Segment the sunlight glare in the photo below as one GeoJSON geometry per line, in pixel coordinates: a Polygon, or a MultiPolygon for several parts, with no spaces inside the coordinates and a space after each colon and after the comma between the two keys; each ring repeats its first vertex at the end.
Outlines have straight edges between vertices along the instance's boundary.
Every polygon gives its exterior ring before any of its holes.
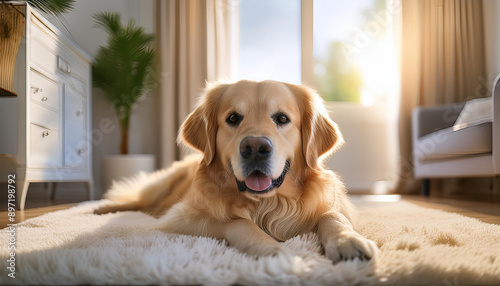
{"type": "Polygon", "coordinates": [[[373,202],[399,202],[401,199],[401,195],[363,195],[362,198],[363,200],[373,202]]]}
{"type": "Polygon", "coordinates": [[[361,89],[361,101],[362,105],[369,107],[375,104],[376,100],[371,91],[368,89],[364,87],[362,88],[361,89]]]}
{"type": "MultiPolygon", "coordinates": [[[[367,100],[368,102],[375,101],[379,98],[385,98],[391,91],[397,78],[397,74],[395,58],[388,40],[385,38],[378,43],[367,49],[358,55],[356,61],[362,72],[364,88],[370,91],[371,97],[367,100]]],[[[362,92],[362,102],[365,106],[364,98],[365,96],[362,92]]]]}

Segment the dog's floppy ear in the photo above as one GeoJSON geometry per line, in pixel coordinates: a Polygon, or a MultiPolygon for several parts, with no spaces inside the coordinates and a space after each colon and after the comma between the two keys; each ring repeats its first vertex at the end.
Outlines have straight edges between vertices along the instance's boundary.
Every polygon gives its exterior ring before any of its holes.
{"type": "Polygon", "coordinates": [[[322,98],[313,90],[305,86],[293,85],[288,86],[298,98],[298,102],[301,103],[302,121],[301,131],[302,141],[302,150],[306,164],[311,168],[318,168],[321,164],[323,159],[340,147],[344,142],[342,135],[339,130],[337,125],[331,120],[325,107],[322,98]]]}
{"type": "Polygon", "coordinates": [[[212,162],[215,157],[216,149],[216,136],[218,127],[217,120],[217,112],[219,99],[228,86],[223,84],[212,87],[207,87],[206,91],[199,101],[195,109],[187,118],[181,126],[178,138],[178,142],[183,142],[188,146],[200,151],[204,154],[204,162],[208,165],[212,162]]]}

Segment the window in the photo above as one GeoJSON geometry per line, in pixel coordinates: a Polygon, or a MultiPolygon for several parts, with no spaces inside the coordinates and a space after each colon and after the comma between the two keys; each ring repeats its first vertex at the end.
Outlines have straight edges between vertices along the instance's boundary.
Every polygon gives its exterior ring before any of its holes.
{"type": "Polygon", "coordinates": [[[255,80],[273,79],[297,84],[301,83],[301,15],[300,10],[301,4],[301,0],[241,0],[240,11],[240,55],[239,78],[255,80]]]}
{"type": "Polygon", "coordinates": [[[295,83],[300,83],[304,81],[318,89],[321,95],[328,101],[341,101],[356,102],[370,105],[376,102],[386,101],[391,91],[396,70],[395,57],[391,36],[392,29],[386,8],[386,0],[359,0],[353,1],[333,0],[241,0],[240,13],[240,54],[239,77],[256,80],[273,79],[295,83]],[[303,47],[305,35],[301,34],[301,23],[314,28],[303,33],[313,33],[312,51],[303,47]],[[310,78],[303,78],[304,71],[300,61],[305,58],[312,62],[310,71],[306,71],[310,78]],[[300,15],[304,5],[312,5],[312,17],[300,15]]]}
{"type": "Polygon", "coordinates": [[[392,28],[386,7],[386,0],[361,0],[353,1],[331,0],[313,0],[313,28],[314,80],[317,87],[324,98],[329,101],[341,101],[360,102],[366,105],[371,105],[376,102],[386,101],[391,88],[394,84],[394,76],[396,71],[395,56],[391,38],[392,28]]]}

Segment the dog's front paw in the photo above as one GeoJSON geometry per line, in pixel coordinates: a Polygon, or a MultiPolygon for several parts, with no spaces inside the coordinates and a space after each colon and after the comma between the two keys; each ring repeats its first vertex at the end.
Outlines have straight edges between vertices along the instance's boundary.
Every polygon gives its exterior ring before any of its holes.
{"type": "Polygon", "coordinates": [[[325,255],[335,263],[344,260],[348,260],[356,258],[359,258],[363,260],[368,260],[372,258],[378,251],[376,244],[372,241],[365,238],[356,232],[354,231],[349,231],[341,234],[336,238],[331,238],[324,242],[323,246],[325,251],[325,255]]]}

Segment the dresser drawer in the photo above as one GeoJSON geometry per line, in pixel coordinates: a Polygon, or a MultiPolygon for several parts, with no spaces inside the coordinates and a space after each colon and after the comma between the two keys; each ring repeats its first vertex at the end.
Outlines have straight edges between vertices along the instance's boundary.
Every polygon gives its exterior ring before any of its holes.
{"type": "Polygon", "coordinates": [[[57,68],[57,55],[55,51],[57,50],[57,45],[53,37],[53,33],[42,30],[38,25],[33,23],[31,26],[31,53],[30,51],[31,60],[38,67],[42,68],[50,74],[55,75],[57,68]]]}
{"type": "Polygon", "coordinates": [[[65,121],[72,121],[83,125],[85,121],[86,113],[86,102],[81,97],[74,95],[74,93],[68,89],[66,89],[65,100],[65,121]]]}
{"type": "Polygon", "coordinates": [[[89,154],[88,145],[85,134],[86,134],[86,130],[82,124],[71,121],[67,121],[65,127],[65,158],[64,156],[65,167],[73,168],[80,167],[84,167],[88,165],[88,158],[89,154]]]}
{"type": "Polygon", "coordinates": [[[31,123],[55,130],[59,130],[59,124],[60,120],[59,117],[59,113],[44,107],[39,104],[33,102],[30,106],[30,119],[31,123]]]}
{"type": "Polygon", "coordinates": [[[62,167],[62,151],[60,146],[59,133],[57,130],[53,130],[32,124],[30,124],[30,154],[29,167],[40,168],[58,168],[62,167]]]}
{"type": "Polygon", "coordinates": [[[59,110],[59,106],[61,94],[61,85],[52,80],[45,76],[37,72],[32,70],[30,73],[31,82],[30,95],[31,99],[47,107],[51,108],[55,110],[59,110]]]}
{"type": "Polygon", "coordinates": [[[54,75],[58,74],[66,78],[69,83],[74,85],[74,89],[86,96],[86,90],[83,88],[90,84],[88,80],[90,72],[90,63],[81,57],[64,41],[57,41],[57,37],[54,33],[35,18],[32,22],[31,29],[32,38],[31,59],[36,67],[42,69],[50,74],[54,75]]]}

